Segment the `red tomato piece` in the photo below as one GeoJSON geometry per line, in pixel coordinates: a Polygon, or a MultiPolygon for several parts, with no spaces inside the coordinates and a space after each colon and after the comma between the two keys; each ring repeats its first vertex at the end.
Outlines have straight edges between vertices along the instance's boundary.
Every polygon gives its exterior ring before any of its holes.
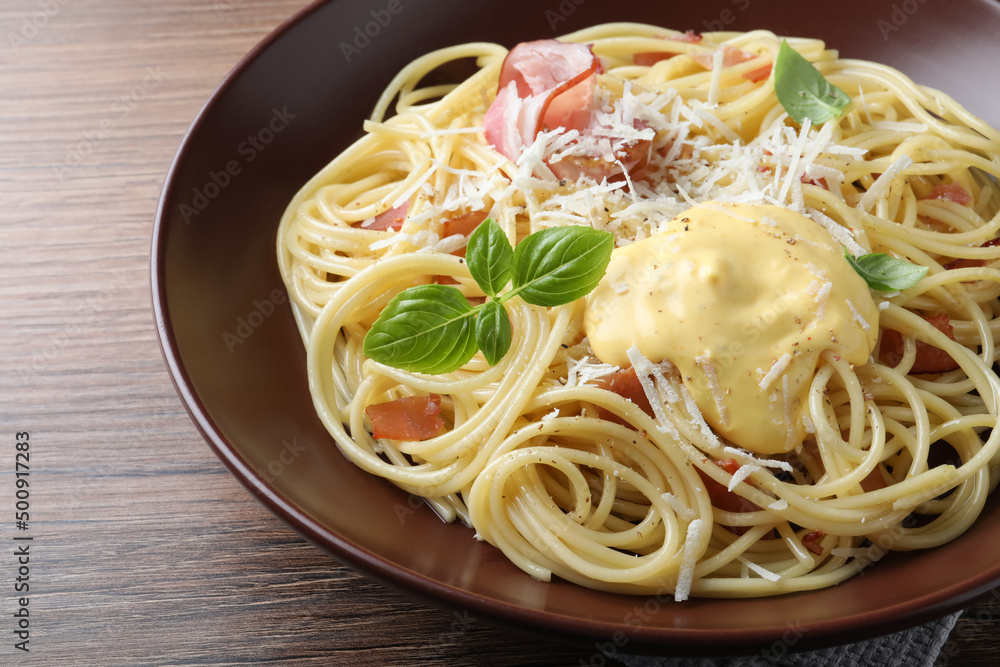
{"type": "MultiPolygon", "coordinates": [[[[483,211],[476,211],[445,220],[442,225],[442,238],[454,235],[460,235],[468,237],[487,217],[487,213],[483,211]]],[[[458,284],[458,282],[449,276],[437,276],[433,281],[442,284],[458,284]]],[[[466,253],[466,246],[453,251],[449,254],[460,257],[465,257],[466,253]]]]}
{"type": "Polygon", "coordinates": [[[749,80],[755,83],[765,80],[769,77],[772,69],[772,65],[768,64],[757,69],[747,72],[742,75],[745,79],[749,80]]]}
{"type": "Polygon", "coordinates": [[[444,423],[439,414],[441,410],[441,397],[435,393],[428,396],[413,396],[401,398],[386,402],[367,406],[365,412],[372,424],[373,436],[380,439],[423,441],[439,435],[444,427],[444,423]]]}
{"type": "Polygon", "coordinates": [[[443,221],[443,227],[442,238],[454,235],[458,235],[469,236],[487,217],[487,212],[483,211],[474,211],[443,221]]]}
{"type": "MultiPolygon", "coordinates": [[[[576,181],[580,176],[586,176],[597,182],[607,179],[610,183],[624,179],[623,168],[634,179],[645,173],[649,154],[652,144],[652,139],[636,139],[626,143],[614,152],[615,161],[609,161],[604,155],[592,153],[581,155],[570,155],[556,162],[549,162],[548,165],[556,177],[562,180],[576,181]]],[[[632,125],[638,130],[644,130],[649,126],[645,121],[635,120],[632,125]]],[[[593,133],[595,129],[592,125],[584,129],[584,135],[593,133]]]]}
{"type": "MultiPolygon", "coordinates": [[[[724,45],[721,49],[723,53],[722,67],[727,68],[753,59],[758,56],[750,53],[724,45]]],[[[703,68],[710,70],[714,67],[714,55],[715,51],[692,54],[692,56],[703,68]]]]}
{"type": "Polygon", "coordinates": [[[805,535],[802,539],[803,546],[811,552],[817,555],[821,555],[823,551],[822,547],[818,544],[818,540],[822,538],[825,534],[822,530],[814,530],[805,535]]]}

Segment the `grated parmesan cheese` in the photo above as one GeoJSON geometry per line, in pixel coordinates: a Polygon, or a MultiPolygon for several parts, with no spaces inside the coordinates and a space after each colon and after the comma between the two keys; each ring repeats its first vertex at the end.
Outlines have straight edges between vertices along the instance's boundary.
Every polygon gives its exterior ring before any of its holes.
{"type": "Polygon", "coordinates": [[[806,433],[811,434],[816,434],[816,428],[814,423],[811,418],[807,415],[803,413],[801,422],[802,420],[803,427],[806,433]]]}
{"type": "Polygon", "coordinates": [[[784,201],[793,183],[801,183],[800,163],[802,159],[802,155],[811,125],[811,121],[809,117],[805,117],[802,122],[802,125],[792,153],[786,177],[778,196],[778,202],[784,201]]]}
{"type": "Polygon", "coordinates": [[[694,573],[698,558],[697,544],[702,541],[705,530],[705,525],[702,519],[695,519],[688,524],[681,563],[674,595],[676,601],[680,602],[688,599],[694,579],[694,573]]]}
{"type": "Polygon", "coordinates": [[[666,492],[661,495],[663,499],[682,520],[689,521],[696,519],[697,515],[695,511],[686,505],[670,492],[666,492]]]}
{"type": "Polygon", "coordinates": [[[762,469],[759,465],[753,463],[749,463],[740,466],[732,476],[728,485],[727,490],[731,492],[751,474],[762,469]]]}
{"type": "Polygon", "coordinates": [[[757,574],[762,578],[774,582],[780,580],[781,576],[747,559],[743,556],[738,556],[737,560],[744,565],[750,570],[757,574]]]}
{"type": "Polygon", "coordinates": [[[872,186],[862,197],[857,207],[863,211],[867,211],[881,198],[888,192],[896,176],[904,171],[908,168],[913,165],[913,159],[908,155],[902,155],[891,164],[875,181],[872,186]]]}
{"type": "Polygon", "coordinates": [[[738,458],[745,459],[752,463],[763,467],[780,469],[789,472],[793,472],[793,468],[788,462],[776,459],[758,458],[754,456],[749,452],[740,448],[729,446],[724,446],[723,451],[738,458]]]}
{"type": "Polygon", "coordinates": [[[669,372],[674,372],[675,368],[669,361],[665,361],[658,364],[653,364],[653,377],[659,394],[667,403],[672,405],[678,403],[681,399],[679,392],[674,388],[673,384],[666,379],[664,371],[669,372]]]}
{"type": "Polygon", "coordinates": [[[855,320],[863,330],[868,331],[871,329],[871,324],[866,320],[863,317],[852,302],[850,299],[846,300],[849,309],[850,309],[855,320]]]}
{"type": "Polygon", "coordinates": [[[721,444],[718,438],[708,425],[698,407],[693,397],[683,384],[680,387],[680,392],[684,400],[685,406],[689,413],[692,424],[698,427],[702,435],[713,444],[721,444]]]}
{"type": "Polygon", "coordinates": [[[589,355],[586,355],[579,360],[575,360],[571,358],[567,358],[568,371],[566,385],[570,387],[586,385],[596,379],[620,370],[617,366],[600,362],[592,363],[589,355]]]}
{"type": "Polygon", "coordinates": [[[654,365],[640,353],[637,347],[633,346],[627,352],[628,358],[632,365],[649,402],[652,408],[660,431],[666,433],[671,429],[672,425],[663,408],[663,402],[650,376],[654,374],[655,370],[654,365]]]}
{"type": "Polygon", "coordinates": [[[760,381],[759,386],[761,390],[767,390],[773,382],[779,376],[785,371],[791,361],[791,355],[786,352],[776,359],[767,373],[760,381]]]}
{"type": "Polygon", "coordinates": [[[702,355],[695,359],[695,363],[701,367],[704,373],[718,413],[720,421],[723,426],[727,426],[729,421],[728,412],[725,402],[724,392],[719,382],[716,369],[711,359],[708,355],[702,355]]]}
{"type": "Polygon", "coordinates": [[[725,53],[724,49],[717,49],[713,54],[712,68],[708,98],[708,104],[712,107],[716,107],[718,102],[723,64],[725,53]]]}
{"type": "Polygon", "coordinates": [[[821,320],[824,316],[829,300],[829,296],[833,286],[832,282],[828,281],[821,286],[814,296],[817,303],[816,318],[817,320],[821,320]]]}

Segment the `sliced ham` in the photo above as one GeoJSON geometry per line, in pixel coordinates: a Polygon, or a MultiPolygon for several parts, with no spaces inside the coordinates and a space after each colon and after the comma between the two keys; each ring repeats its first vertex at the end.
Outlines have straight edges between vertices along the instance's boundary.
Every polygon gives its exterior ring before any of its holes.
{"type": "Polygon", "coordinates": [[[505,87],[499,89],[495,99],[485,114],[483,123],[485,136],[488,142],[501,154],[514,162],[520,156],[525,147],[520,131],[519,119],[523,108],[523,102],[517,93],[517,85],[512,82],[505,87]]]}
{"type": "Polygon", "coordinates": [[[408,201],[397,207],[390,209],[379,214],[375,217],[371,223],[367,224],[363,222],[356,223],[352,226],[366,229],[380,231],[385,231],[389,230],[400,231],[407,214],[409,206],[408,201]]]}
{"type": "MultiPolygon", "coordinates": [[[[510,51],[501,67],[497,96],[484,117],[485,136],[499,152],[515,162],[542,130],[576,130],[580,135],[570,146],[587,147],[546,162],[557,179],[575,181],[583,175],[596,181],[622,179],[625,172],[646,163],[653,139],[617,139],[602,126],[592,108],[597,75],[601,70],[601,62],[586,45],[548,40],[522,43],[510,51]]],[[[635,121],[632,129],[641,130],[647,127],[642,121],[635,121]]]]}
{"type": "MultiPolygon", "coordinates": [[[[633,403],[651,417],[654,415],[652,407],[634,369],[630,367],[600,377],[594,380],[594,385],[617,394],[633,403]]],[[[624,425],[629,425],[616,415],[602,408],[598,408],[599,416],[603,419],[624,425]]]]}
{"type": "MultiPolygon", "coordinates": [[[[972,268],[986,266],[991,260],[982,259],[960,258],[942,265],[947,270],[962,268],[972,268]]],[[[983,243],[981,247],[994,247],[1000,244],[1000,238],[996,238],[983,243]]]]}
{"type": "MultiPolygon", "coordinates": [[[[735,493],[729,491],[727,487],[698,470],[703,482],[714,506],[721,510],[736,513],[759,511],[760,507],[751,501],[735,493]]],[[[732,475],[736,474],[740,467],[736,460],[729,458],[714,461],[716,465],[732,475]]]]}
{"type": "Polygon", "coordinates": [[[555,40],[539,40],[520,44],[510,51],[503,62],[499,78],[497,96],[484,117],[485,134],[488,141],[502,154],[515,161],[542,129],[582,129],[588,123],[596,76],[601,67],[600,62],[586,45],[555,40]]]}
{"type": "Polygon", "coordinates": [[[382,403],[369,405],[365,409],[365,413],[371,422],[374,437],[380,439],[420,441],[429,439],[440,434],[445,426],[439,414],[441,409],[441,396],[434,393],[428,396],[414,396],[401,398],[382,403]]]}
{"type": "Polygon", "coordinates": [[[934,187],[930,194],[922,199],[940,199],[950,201],[963,206],[969,206],[972,202],[972,195],[961,185],[954,182],[949,184],[940,184],[934,187]]]}
{"type": "MultiPolygon", "coordinates": [[[[705,473],[696,468],[710,498],[712,505],[720,510],[733,513],[742,513],[760,511],[760,506],[737,494],[729,491],[726,485],[721,484],[705,473]]],[[[740,466],[734,459],[728,458],[714,461],[716,465],[732,475],[736,474],[740,466]]],[[[743,535],[750,529],[745,526],[726,526],[727,530],[738,535],[743,535]]],[[[774,536],[773,531],[762,538],[771,540],[774,536]]]]}
{"type": "MultiPolygon", "coordinates": [[[[942,373],[957,369],[958,365],[951,356],[944,351],[917,339],[915,360],[910,372],[915,374],[942,373]]],[[[904,347],[902,335],[898,331],[887,329],[882,332],[882,341],[880,351],[880,361],[886,365],[896,367],[902,358],[904,347]]],[[[947,314],[942,313],[936,315],[924,316],[925,320],[954,341],[953,327],[947,314]]]]}
{"type": "Polygon", "coordinates": [[[881,463],[859,483],[864,491],[869,492],[875,491],[887,487],[885,480],[881,472],[881,463]]]}
{"type": "MultiPolygon", "coordinates": [[[[661,61],[670,59],[680,54],[679,52],[659,51],[651,52],[640,52],[633,55],[633,64],[640,66],[651,66],[656,63],[661,61]]],[[[682,34],[674,35],[664,38],[667,41],[685,43],[699,43],[702,39],[702,35],[691,30],[689,30],[682,34]]]]}

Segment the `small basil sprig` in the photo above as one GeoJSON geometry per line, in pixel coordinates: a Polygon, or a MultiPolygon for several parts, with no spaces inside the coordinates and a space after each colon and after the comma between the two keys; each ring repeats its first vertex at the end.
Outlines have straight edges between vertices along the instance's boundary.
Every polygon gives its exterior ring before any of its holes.
{"type": "Polygon", "coordinates": [[[453,286],[429,284],[406,289],[389,302],[363,340],[363,353],[379,363],[410,371],[437,374],[454,371],[466,363],[481,349],[489,365],[495,365],[509,350],[512,340],[511,322],[503,304],[516,296],[533,305],[552,307],[569,303],[593,290],[604,275],[614,247],[614,235],[591,228],[574,226],[551,228],[529,235],[514,250],[497,222],[487,218],[470,236],[466,251],[466,260],[473,279],[490,298],[486,303],[473,307],[462,293],[453,286]],[[512,289],[501,293],[512,282],[512,289]]]}
{"type": "Polygon", "coordinates": [[[892,257],[883,253],[866,254],[855,258],[845,249],[844,254],[851,266],[866,282],[870,288],[882,291],[904,290],[912,287],[925,276],[929,267],[916,265],[904,260],[892,257]]]}
{"type": "Polygon", "coordinates": [[[807,117],[815,125],[841,115],[845,107],[850,103],[851,99],[845,92],[825,79],[818,69],[794,49],[786,41],[782,41],[774,68],[774,84],[776,96],[789,116],[799,124],[807,117]]]}

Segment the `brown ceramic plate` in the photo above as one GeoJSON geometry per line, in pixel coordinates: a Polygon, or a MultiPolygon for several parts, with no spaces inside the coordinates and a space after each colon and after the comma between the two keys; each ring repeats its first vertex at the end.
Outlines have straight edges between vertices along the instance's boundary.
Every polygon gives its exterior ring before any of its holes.
{"type": "Polygon", "coordinates": [[[715,654],[767,650],[772,645],[803,649],[848,642],[901,629],[962,607],[1000,582],[1000,560],[995,556],[1000,517],[995,500],[969,533],[950,544],[925,553],[890,556],[859,577],[829,590],[754,600],[693,600],[683,603],[594,592],[563,582],[544,584],[524,575],[462,525],[447,525],[400,490],[355,468],[343,458],[313,412],[304,370],[305,356],[275,263],[275,230],[286,203],[309,177],[356,138],[380,91],[403,65],[424,52],[458,42],[486,40],[506,44],[554,36],[592,24],[617,20],[641,21],[683,30],[768,28],[779,34],[820,37],[846,57],[878,60],[901,69],[919,82],[940,88],[995,125],[999,125],[1000,4],[993,0],[954,0],[945,7],[917,0],[843,0],[829,16],[806,11],[803,5],[726,0],[612,3],[580,0],[469,2],[462,0],[337,0],[314,4],[272,34],[235,68],[204,107],[185,139],[168,176],[157,217],[152,248],[153,301],[163,354],[184,403],[212,448],[254,495],[302,534],[344,562],[392,586],[422,598],[469,610],[475,616],[589,643],[613,640],[621,651],[657,650],[669,645],[674,652],[715,654]]]}

